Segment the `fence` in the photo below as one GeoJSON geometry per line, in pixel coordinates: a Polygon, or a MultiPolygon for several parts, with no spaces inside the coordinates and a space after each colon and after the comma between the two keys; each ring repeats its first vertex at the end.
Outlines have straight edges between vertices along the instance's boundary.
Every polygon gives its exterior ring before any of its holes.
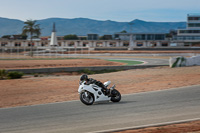
{"type": "Polygon", "coordinates": [[[0,47],[0,59],[15,59],[32,58],[64,58],[70,56],[70,54],[90,54],[90,50],[89,48],[85,48],[79,47],[80,48],[68,47],[32,47],[34,48],[28,47],[0,47]]]}
{"type": "Polygon", "coordinates": [[[111,48],[107,48],[107,49],[103,48],[99,48],[79,47],[32,47],[9,47],[1,46],[0,49],[0,59],[15,59],[34,58],[57,58],[78,57],[82,57],[86,56],[90,57],[97,56],[142,56],[194,56],[199,55],[199,52],[200,48],[174,48],[134,48],[134,50],[141,51],[139,50],[150,51],[161,51],[165,50],[165,51],[169,50],[173,51],[184,50],[191,50],[190,52],[180,53],[175,53],[177,52],[171,53],[159,53],[155,54],[145,53],[129,53],[130,51],[126,53],[120,53],[116,52],[114,53],[104,52],[106,53],[98,52],[100,53],[94,51],[100,51],[102,50],[107,51],[105,50],[112,51],[123,50],[127,51],[127,48],[114,48],[116,49],[111,48]]]}

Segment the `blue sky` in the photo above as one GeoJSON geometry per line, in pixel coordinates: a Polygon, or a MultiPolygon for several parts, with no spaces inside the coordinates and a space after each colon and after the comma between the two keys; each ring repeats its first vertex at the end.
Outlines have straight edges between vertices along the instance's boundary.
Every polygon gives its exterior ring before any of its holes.
{"type": "Polygon", "coordinates": [[[135,19],[139,19],[147,21],[164,22],[174,22],[185,21],[188,13],[200,13],[200,0],[0,0],[0,17],[10,18],[23,20],[32,19],[36,20],[49,18],[53,17],[60,18],[87,18],[99,20],[111,20],[121,22],[126,22],[131,21],[135,19]]]}

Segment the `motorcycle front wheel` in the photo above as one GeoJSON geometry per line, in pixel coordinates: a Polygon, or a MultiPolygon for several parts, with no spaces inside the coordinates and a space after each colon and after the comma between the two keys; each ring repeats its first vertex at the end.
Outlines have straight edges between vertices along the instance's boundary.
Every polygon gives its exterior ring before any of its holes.
{"type": "Polygon", "coordinates": [[[87,105],[92,105],[94,102],[94,98],[92,94],[92,93],[85,91],[80,93],[80,98],[81,102],[87,105]]]}
{"type": "Polygon", "coordinates": [[[119,102],[121,100],[121,96],[120,92],[115,89],[113,91],[112,89],[111,96],[111,101],[114,102],[119,102]]]}

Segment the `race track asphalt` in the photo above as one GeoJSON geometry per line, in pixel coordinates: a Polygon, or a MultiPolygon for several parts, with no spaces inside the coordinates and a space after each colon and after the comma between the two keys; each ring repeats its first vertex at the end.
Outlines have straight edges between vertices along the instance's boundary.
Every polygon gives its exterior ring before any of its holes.
{"type": "Polygon", "coordinates": [[[117,130],[129,128],[140,127],[147,125],[153,125],[173,122],[195,120],[200,119],[200,85],[196,85],[196,86],[177,88],[167,90],[147,92],[126,95],[122,95],[122,100],[118,103],[107,102],[101,103],[97,103],[91,106],[87,106],[83,104],[79,101],[74,101],[58,103],[39,105],[19,107],[9,108],[4,108],[0,109],[0,133],[76,133],[97,132],[101,132],[117,130]]]}

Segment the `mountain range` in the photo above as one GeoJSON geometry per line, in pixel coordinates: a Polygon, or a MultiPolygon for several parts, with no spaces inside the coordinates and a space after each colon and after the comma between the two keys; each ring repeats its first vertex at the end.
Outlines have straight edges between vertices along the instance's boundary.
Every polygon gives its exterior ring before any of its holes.
{"type": "MultiPolygon", "coordinates": [[[[57,36],[62,36],[70,34],[83,35],[83,36],[89,34],[97,34],[102,35],[113,34],[125,30],[130,33],[130,28],[133,33],[167,33],[171,30],[173,29],[175,30],[181,27],[181,28],[185,28],[186,26],[186,22],[150,22],[137,19],[131,21],[132,24],[133,22],[132,28],[131,28],[130,23],[130,22],[118,22],[109,20],[104,21],[96,20],[85,18],[77,18],[73,19],[59,18],[49,18],[47,19],[37,20],[37,23],[40,24],[41,31],[42,35],[40,36],[50,36],[54,21],[56,25],[57,36]]],[[[4,18],[0,17],[0,37],[4,35],[6,35],[21,34],[23,26],[24,26],[24,21],[13,19],[4,18]]]]}

